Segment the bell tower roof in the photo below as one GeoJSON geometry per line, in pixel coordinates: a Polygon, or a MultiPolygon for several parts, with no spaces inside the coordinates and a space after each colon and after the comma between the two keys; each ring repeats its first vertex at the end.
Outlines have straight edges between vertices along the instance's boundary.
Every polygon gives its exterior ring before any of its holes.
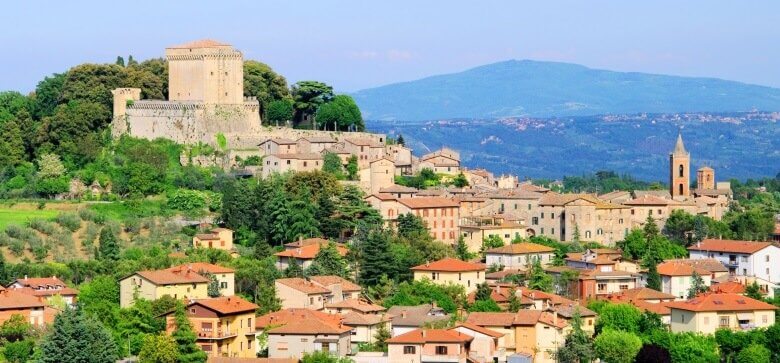
{"type": "Polygon", "coordinates": [[[682,137],[681,133],[678,133],[678,137],[675,146],[674,150],[672,154],[675,155],[679,155],[684,156],[688,154],[685,148],[682,137]]]}

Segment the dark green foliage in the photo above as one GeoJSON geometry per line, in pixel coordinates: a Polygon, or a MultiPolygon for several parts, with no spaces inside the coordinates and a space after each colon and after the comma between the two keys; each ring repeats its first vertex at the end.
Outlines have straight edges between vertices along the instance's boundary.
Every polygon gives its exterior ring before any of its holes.
{"type": "Polygon", "coordinates": [[[625,190],[630,191],[637,190],[650,189],[651,184],[644,181],[638,180],[627,174],[619,175],[612,171],[604,170],[606,171],[599,171],[593,174],[580,176],[565,176],[563,179],[563,192],[586,193],[595,193],[602,194],[618,190],[625,190]]]}
{"type": "Polygon", "coordinates": [[[190,322],[186,314],[184,304],[179,304],[175,310],[175,329],[172,334],[177,346],[179,354],[179,363],[205,363],[207,359],[206,353],[196,344],[197,337],[193,330],[190,322]]]}
{"type": "Polygon", "coordinates": [[[639,323],[642,318],[642,314],[637,308],[632,305],[623,303],[617,304],[610,303],[605,305],[598,311],[599,317],[597,321],[596,327],[596,331],[615,330],[638,333],[639,323]]]}
{"type": "Polygon", "coordinates": [[[405,140],[401,134],[400,133],[396,139],[396,142],[398,145],[405,146],[405,140]]]}
{"type": "Polygon", "coordinates": [[[756,281],[754,281],[754,282],[746,286],[745,292],[745,296],[758,300],[762,300],[763,299],[763,295],[761,291],[760,287],[756,281]]]}
{"type": "Polygon", "coordinates": [[[450,313],[454,313],[459,305],[465,300],[465,293],[463,287],[459,285],[454,285],[444,286],[435,284],[428,280],[418,280],[410,282],[404,282],[399,284],[397,292],[383,301],[384,307],[390,307],[396,305],[412,306],[434,302],[441,308],[450,313]]]}
{"type": "Polygon", "coordinates": [[[688,291],[687,298],[691,299],[695,297],[701,293],[707,292],[708,288],[703,279],[698,273],[694,271],[691,277],[691,286],[688,291]]]}
{"type": "Polygon", "coordinates": [[[86,362],[103,363],[114,363],[118,358],[117,347],[108,330],[94,318],[86,314],[79,308],[71,309],[69,308],[57,315],[49,333],[44,338],[40,344],[41,355],[39,361],[43,363],[82,363],[86,362]]]}
{"type": "Polygon", "coordinates": [[[660,232],[655,221],[650,214],[645,221],[643,228],[643,234],[645,239],[649,241],[653,240],[654,238],[658,237],[660,232]]]}
{"type": "Polygon", "coordinates": [[[379,283],[384,275],[385,279],[388,274],[395,269],[393,261],[393,256],[390,250],[390,241],[389,234],[381,230],[373,229],[360,235],[356,243],[359,249],[359,261],[360,265],[359,276],[359,281],[365,286],[373,286],[379,283]]]}
{"type": "Polygon", "coordinates": [[[594,343],[596,354],[603,362],[610,363],[631,363],[642,347],[642,341],[638,336],[630,332],[611,330],[605,330],[595,338],[594,343]]]}
{"type": "Polygon", "coordinates": [[[344,172],[344,168],[342,164],[341,158],[336,154],[331,152],[327,152],[323,154],[323,166],[322,171],[333,175],[340,180],[345,178],[344,172]]]}
{"type": "Polygon", "coordinates": [[[397,221],[397,228],[399,236],[407,238],[419,234],[423,234],[428,232],[427,228],[421,217],[415,215],[410,213],[399,215],[397,221]]]}
{"type": "Polygon", "coordinates": [[[274,100],[269,103],[265,110],[266,122],[277,126],[282,125],[293,120],[294,115],[293,102],[288,99],[283,99],[281,100],[274,100]]]}
{"type": "Polygon", "coordinates": [[[209,282],[207,289],[207,293],[210,298],[214,298],[222,296],[221,295],[220,289],[219,282],[216,277],[212,274],[209,274],[208,277],[210,281],[209,282]]]}
{"type": "Polygon", "coordinates": [[[311,266],[304,273],[309,276],[322,275],[334,275],[343,277],[347,277],[349,274],[347,263],[343,257],[339,254],[335,244],[333,243],[329,243],[321,246],[319,251],[312,262],[311,266]]]}
{"type": "Polygon", "coordinates": [[[477,289],[475,295],[475,300],[487,300],[491,299],[492,289],[487,283],[477,284],[477,289]]]}
{"type": "Polygon", "coordinates": [[[307,116],[311,116],[315,114],[318,107],[324,103],[329,102],[333,97],[333,92],[332,87],[323,83],[315,81],[302,81],[294,84],[291,88],[291,92],[294,102],[296,124],[301,122],[307,116]]]}
{"type": "Polygon", "coordinates": [[[347,164],[345,168],[347,172],[347,176],[348,180],[357,180],[358,176],[358,160],[356,155],[351,155],[347,160],[347,164]]]}
{"type": "Polygon", "coordinates": [[[473,252],[472,254],[468,249],[468,245],[465,242],[464,237],[460,235],[455,245],[455,255],[458,259],[466,261],[471,259],[475,257],[473,252]]]}
{"type": "MultiPolygon", "coordinates": [[[[287,85],[286,79],[272,70],[268,65],[255,61],[249,60],[244,62],[243,68],[244,86],[244,96],[252,96],[257,98],[261,105],[261,112],[265,111],[268,118],[271,106],[270,104],[277,101],[283,101],[288,102],[291,106],[290,94],[287,85]]],[[[283,120],[275,119],[271,122],[292,120],[288,118],[283,120]]],[[[290,105],[290,111],[293,109],[290,105]]]]}
{"type": "Polygon", "coordinates": [[[552,292],[553,284],[553,280],[551,276],[544,271],[539,260],[535,259],[529,272],[526,284],[528,288],[541,291],[548,292],[552,292]]]}
{"type": "Polygon", "coordinates": [[[365,127],[359,108],[351,97],[347,95],[336,95],[328,102],[321,105],[316,112],[316,122],[321,125],[323,129],[339,130],[346,131],[363,131],[365,127]]]}
{"type": "Polygon", "coordinates": [[[469,312],[500,312],[501,309],[497,303],[492,299],[485,300],[476,300],[468,309],[469,312]]]}
{"type": "Polygon", "coordinates": [[[32,358],[35,345],[35,342],[31,339],[5,343],[3,349],[3,355],[6,361],[10,363],[26,363],[32,358]]]}
{"type": "Polygon", "coordinates": [[[579,312],[576,308],[571,321],[572,329],[567,336],[563,345],[559,347],[555,354],[555,359],[561,363],[582,363],[591,362],[595,357],[592,340],[587,333],[582,330],[582,320],[579,312]]]}
{"type": "Polygon", "coordinates": [[[661,291],[661,278],[659,273],[657,269],[657,264],[651,263],[648,269],[647,276],[646,287],[657,291],[661,291]]]}
{"type": "Polygon", "coordinates": [[[736,359],[736,363],[769,363],[771,358],[771,352],[767,348],[762,345],[754,343],[744,349],[737,354],[736,359]]]}
{"type": "Polygon", "coordinates": [[[468,181],[462,172],[461,171],[453,180],[453,185],[460,188],[469,186],[469,182],[468,181]]]}
{"type": "Polygon", "coordinates": [[[100,234],[99,241],[99,254],[100,259],[111,261],[115,261],[119,259],[120,253],[120,246],[118,241],[113,231],[108,227],[103,227],[100,234]]]}

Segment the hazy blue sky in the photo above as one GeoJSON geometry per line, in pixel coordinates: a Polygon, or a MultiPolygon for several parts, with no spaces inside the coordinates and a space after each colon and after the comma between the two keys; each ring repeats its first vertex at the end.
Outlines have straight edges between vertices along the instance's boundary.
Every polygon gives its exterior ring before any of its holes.
{"type": "Polygon", "coordinates": [[[780,1],[638,1],[501,1],[369,1],[365,0],[345,1],[102,1],[7,1],[0,12],[0,90],[31,91],[44,76],[83,62],[113,62],[117,55],[133,54],[137,60],[162,56],[165,46],[202,38],[212,38],[230,43],[244,52],[245,58],[266,62],[292,82],[307,79],[323,80],[342,92],[466,69],[474,66],[510,59],[526,59],[566,61],[603,69],[715,77],[780,87],[780,1]]]}

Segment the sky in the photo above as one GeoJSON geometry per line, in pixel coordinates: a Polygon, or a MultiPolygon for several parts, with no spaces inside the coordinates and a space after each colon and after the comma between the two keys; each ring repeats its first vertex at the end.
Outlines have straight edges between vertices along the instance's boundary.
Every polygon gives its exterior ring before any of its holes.
{"type": "Polygon", "coordinates": [[[645,1],[516,1],[404,0],[380,1],[352,0],[328,1],[152,1],[136,0],[124,2],[94,1],[10,1],[3,4],[0,19],[0,90],[32,91],[39,80],[77,64],[114,62],[117,56],[131,54],[139,60],[163,56],[165,47],[207,37],[229,43],[242,51],[245,58],[265,62],[290,81],[317,80],[331,84],[337,91],[347,92],[439,74],[456,72],[485,64],[512,59],[528,59],[570,62],[603,69],[720,78],[780,88],[780,1],[661,0],[645,1]]]}

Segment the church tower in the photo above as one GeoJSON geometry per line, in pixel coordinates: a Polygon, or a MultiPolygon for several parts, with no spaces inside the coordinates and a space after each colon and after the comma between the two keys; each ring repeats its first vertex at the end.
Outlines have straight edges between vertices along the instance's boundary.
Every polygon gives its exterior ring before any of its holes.
{"type": "Polygon", "coordinates": [[[678,133],[678,136],[674,150],[670,155],[670,193],[673,198],[678,197],[686,197],[690,196],[690,155],[685,149],[681,133],[678,133]]]}

